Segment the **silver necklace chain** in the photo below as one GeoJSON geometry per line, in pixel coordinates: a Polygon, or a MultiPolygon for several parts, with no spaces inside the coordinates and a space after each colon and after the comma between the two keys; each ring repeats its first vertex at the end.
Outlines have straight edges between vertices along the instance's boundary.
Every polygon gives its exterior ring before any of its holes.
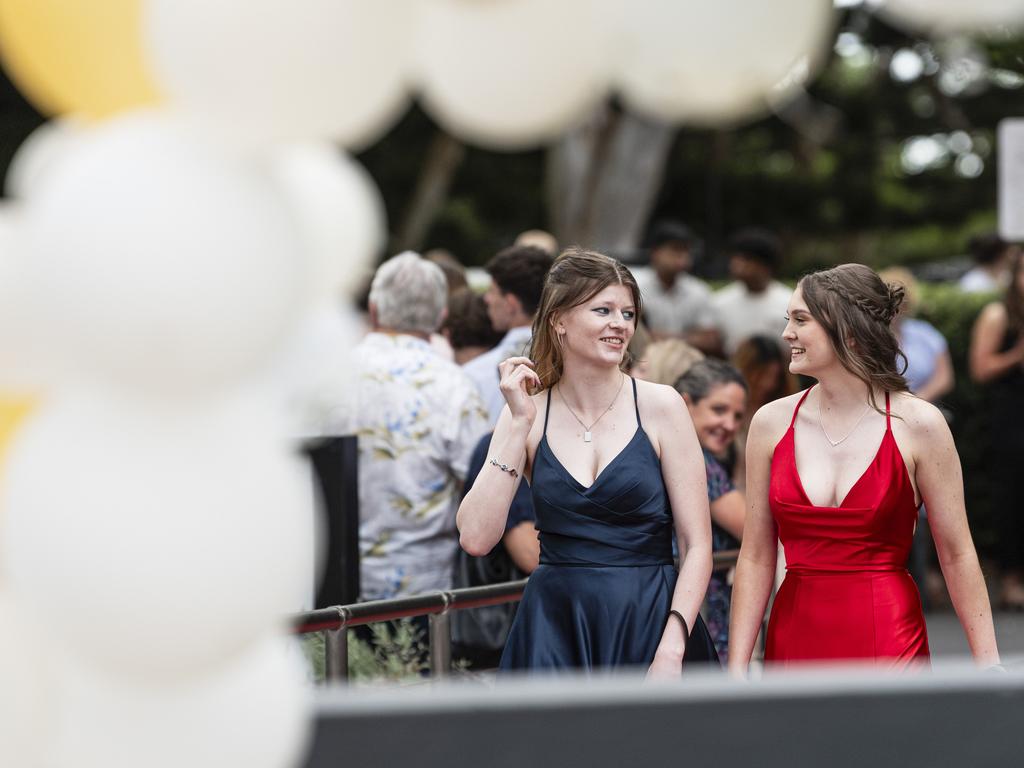
{"type": "Polygon", "coordinates": [[[819,393],[817,405],[819,424],[821,431],[832,447],[836,447],[852,435],[856,430],[869,410],[871,409],[870,404],[866,405],[865,408],[853,426],[843,437],[837,440],[833,440],[827,432],[823,424],[821,408],[821,398],[819,393]]]}
{"type": "Polygon", "coordinates": [[[588,443],[592,441],[592,429],[612,408],[621,393],[625,380],[625,376],[621,376],[620,381],[620,385],[614,397],[605,410],[594,421],[590,426],[586,425],[575,412],[561,393],[559,386],[559,395],[565,405],[571,414],[584,429],[583,441],[588,443]]]}

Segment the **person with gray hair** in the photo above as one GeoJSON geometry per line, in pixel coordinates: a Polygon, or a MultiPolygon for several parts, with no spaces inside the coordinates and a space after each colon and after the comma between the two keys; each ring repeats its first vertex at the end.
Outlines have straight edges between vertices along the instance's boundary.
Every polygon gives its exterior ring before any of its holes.
{"type": "Polygon", "coordinates": [[[474,384],[458,366],[434,353],[428,341],[440,326],[446,313],[447,285],[442,269],[411,251],[393,257],[380,266],[373,279],[369,298],[370,334],[354,349],[355,387],[342,429],[359,437],[359,471],[361,600],[382,599],[450,588],[457,543],[455,516],[470,456],[477,441],[491,426],[474,384]]]}
{"type": "Polygon", "coordinates": [[[369,295],[371,327],[392,332],[430,335],[441,326],[447,301],[447,282],[442,269],[435,264],[410,251],[406,251],[390,259],[380,266],[374,276],[369,295]]]}

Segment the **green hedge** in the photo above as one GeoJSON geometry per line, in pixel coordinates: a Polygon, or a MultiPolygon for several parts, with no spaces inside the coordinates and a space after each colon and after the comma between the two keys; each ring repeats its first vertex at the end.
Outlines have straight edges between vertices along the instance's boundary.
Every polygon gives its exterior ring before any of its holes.
{"type": "Polygon", "coordinates": [[[943,404],[952,415],[951,426],[963,467],[968,514],[978,548],[983,553],[991,549],[996,537],[990,491],[991,479],[986,461],[991,417],[985,405],[985,388],[974,383],[969,377],[967,358],[972,328],[981,309],[997,297],[990,294],[969,294],[961,292],[956,286],[921,284],[920,289],[921,298],[918,316],[934,325],[945,337],[949,345],[956,378],[955,389],[943,399],[943,404]]]}

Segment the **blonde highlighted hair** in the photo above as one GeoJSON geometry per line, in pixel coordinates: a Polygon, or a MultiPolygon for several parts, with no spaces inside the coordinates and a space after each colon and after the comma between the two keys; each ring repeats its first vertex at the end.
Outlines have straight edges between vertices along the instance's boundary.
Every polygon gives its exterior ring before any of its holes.
{"type": "Polygon", "coordinates": [[[673,386],[695,363],[704,359],[705,355],[699,350],[681,339],[665,339],[649,344],[642,356],[647,364],[647,370],[646,379],[651,382],[673,386]]]}

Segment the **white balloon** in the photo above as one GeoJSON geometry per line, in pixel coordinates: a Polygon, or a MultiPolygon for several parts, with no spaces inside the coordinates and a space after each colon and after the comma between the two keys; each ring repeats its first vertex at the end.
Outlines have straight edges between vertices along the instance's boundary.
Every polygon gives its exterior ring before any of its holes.
{"type": "Polygon", "coordinates": [[[417,11],[417,53],[415,70],[425,108],[453,133],[476,144],[499,149],[518,149],[550,140],[587,116],[607,92],[609,76],[608,51],[612,48],[610,14],[605,11],[608,0],[419,0],[417,11]]]}
{"type": "Polygon", "coordinates": [[[40,624],[66,643],[70,654],[120,676],[167,679],[197,674],[239,651],[254,635],[280,625],[305,600],[313,553],[308,468],[302,465],[261,398],[238,396],[229,400],[156,407],[151,403],[84,390],[55,396],[20,431],[9,451],[2,490],[4,514],[0,558],[6,561],[11,587],[40,624]]]}
{"type": "Polygon", "coordinates": [[[4,183],[5,192],[10,197],[23,199],[29,197],[33,190],[54,166],[78,144],[89,129],[72,117],[51,120],[41,125],[24,140],[11,160],[4,183]]]}
{"type": "Polygon", "coordinates": [[[0,766],[33,766],[39,764],[52,722],[52,692],[51,659],[47,658],[45,640],[34,633],[9,591],[0,584],[0,679],[2,686],[0,697],[0,766]]]}
{"type": "Polygon", "coordinates": [[[411,16],[409,0],[220,0],[149,0],[144,7],[144,27],[150,63],[158,82],[171,101],[234,126],[239,134],[266,140],[334,138],[352,147],[377,138],[405,109],[407,102],[407,63],[411,47],[411,16]]]}
{"type": "Polygon", "coordinates": [[[230,384],[263,366],[281,344],[307,295],[309,277],[298,230],[282,195],[266,174],[190,134],[159,114],[138,114],[116,120],[92,132],[51,171],[25,206],[23,283],[44,348],[65,365],[66,374],[178,396],[230,384]]]}
{"type": "Polygon", "coordinates": [[[24,212],[20,203],[0,203],[0,388],[8,394],[35,394],[47,388],[58,376],[59,365],[46,354],[46,339],[41,337],[30,310],[26,287],[24,250],[22,243],[24,212]]]}
{"type": "Polygon", "coordinates": [[[351,351],[368,330],[351,307],[322,301],[311,306],[281,357],[269,381],[270,390],[282,405],[290,424],[288,433],[302,438],[338,435],[348,416],[358,372],[352,364],[351,351]]]}
{"type": "Polygon", "coordinates": [[[310,252],[316,294],[328,300],[351,294],[362,282],[385,247],[386,237],[386,217],[383,199],[373,179],[359,163],[329,143],[312,143],[284,147],[273,155],[272,171],[290,203],[310,252]]]}
{"type": "Polygon", "coordinates": [[[258,639],[239,656],[199,679],[159,686],[142,681],[129,683],[99,675],[87,668],[70,665],[63,676],[59,713],[49,735],[52,764],[80,768],[227,768],[287,768],[301,765],[310,733],[311,693],[303,683],[303,671],[285,647],[285,638],[273,637],[258,639]]]}
{"type": "Polygon", "coordinates": [[[719,0],[715,2],[679,2],[675,0],[635,0],[621,13],[621,51],[617,61],[617,84],[628,106],[664,121],[709,124],[733,122],[768,110],[770,103],[780,101],[802,85],[824,59],[829,48],[834,12],[832,3],[825,0],[719,0]]]}
{"type": "Polygon", "coordinates": [[[996,31],[1001,28],[1019,29],[1024,23],[1024,2],[1020,0],[886,0],[878,11],[897,25],[916,32],[943,34],[960,32],[971,33],[996,31]]]}

